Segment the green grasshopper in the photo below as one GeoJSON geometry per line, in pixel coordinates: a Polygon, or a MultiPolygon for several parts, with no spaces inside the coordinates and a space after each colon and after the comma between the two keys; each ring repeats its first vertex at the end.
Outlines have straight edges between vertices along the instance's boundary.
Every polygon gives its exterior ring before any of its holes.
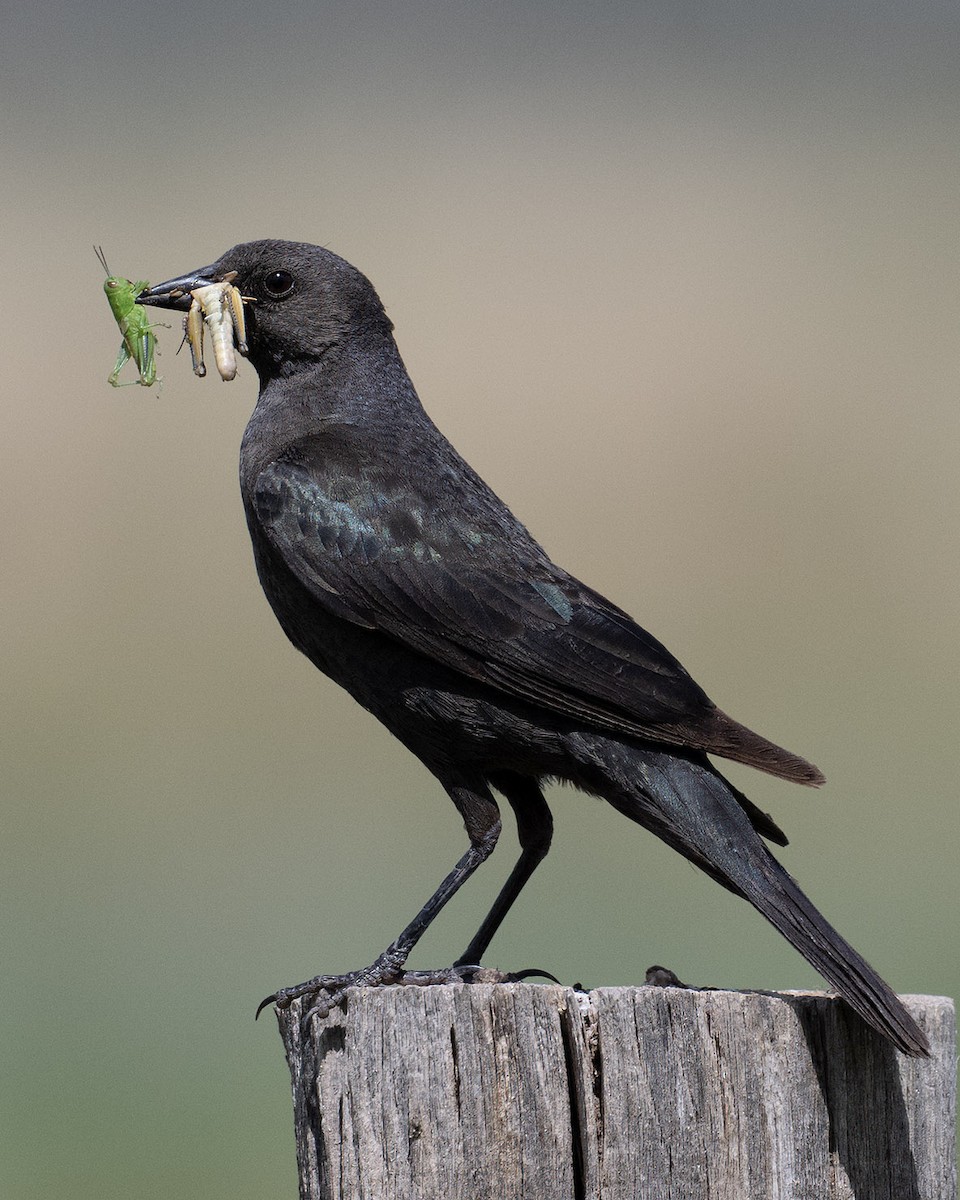
{"type": "Polygon", "coordinates": [[[135,303],[136,297],[149,286],[147,281],[132,281],[111,275],[101,247],[94,247],[96,254],[107,275],[103,287],[114,317],[119,326],[123,339],[114,369],[107,381],[114,387],[131,386],[137,384],[148,387],[157,382],[155,357],[156,337],[152,331],[159,323],[150,323],[146,309],[135,303]],[[139,372],[139,378],[128,383],[120,383],[117,376],[130,358],[134,360],[139,372]]]}

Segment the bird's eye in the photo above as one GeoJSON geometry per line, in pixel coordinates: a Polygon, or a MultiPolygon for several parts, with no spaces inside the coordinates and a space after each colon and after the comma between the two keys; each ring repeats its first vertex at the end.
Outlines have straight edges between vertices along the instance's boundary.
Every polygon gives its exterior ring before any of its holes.
{"type": "Polygon", "coordinates": [[[278,270],[265,275],[263,282],[264,288],[270,297],[277,299],[283,298],[293,290],[295,283],[294,277],[288,272],[284,270],[278,270]]]}

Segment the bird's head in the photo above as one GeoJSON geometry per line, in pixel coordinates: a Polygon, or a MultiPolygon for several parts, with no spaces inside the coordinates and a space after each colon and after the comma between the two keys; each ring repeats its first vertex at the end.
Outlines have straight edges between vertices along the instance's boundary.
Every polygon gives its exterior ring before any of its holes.
{"type": "Polygon", "coordinates": [[[191,291],[234,274],[233,283],[243,296],[250,358],[262,381],[298,369],[303,363],[339,354],[348,346],[361,340],[390,338],[392,327],[379,298],[367,278],[339,256],[321,247],[305,243],[266,239],[236,245],[213,263],[146,289],[137,296],[137,303],[187,311],[191,304],[191,291]]]}

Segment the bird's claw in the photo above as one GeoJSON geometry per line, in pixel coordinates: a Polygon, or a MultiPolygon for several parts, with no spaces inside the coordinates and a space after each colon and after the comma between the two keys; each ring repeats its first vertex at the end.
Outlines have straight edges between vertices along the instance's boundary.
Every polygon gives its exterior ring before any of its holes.
{"type": "Polygon", "coordinates": [[[546,978],[559,986],[563,986],[560,980],[556,978],[553,974],[543,969],[537,968],[529,968],[518,972],[511,973],[508,977],[508,982],[521,982],[531,978],[546,978]]]}
{"type": "Polygon", "coordinates": [[[406,971],[392,959],[384,957],[368,967],[341,975],[318,976],[304,983],[279,990],[264,999],[258,1007],[256,1017],[271,1003],[281,1010],[288,1009],[292,1002],[307,997],[318,997],[318,1001],[303,1013],[301,1020],[305,1027],[314,1017],[323,1018],[343,1002],[349,990],[358,987],[407,986],[431,986],[458,983],[500,983],[517,982],[534,975],[544,976],[558,983],[552,975],[539,969],[530,969],[515,974],[473,964],[458,964],[440,969],[406,971]]]}
{"type": "Polygon", "coordinates": [[[281,1010],[287,1009],[293,1001],[325,992],[337,999],[327,1005],[326,1012],[341,1001],[347,989],[352,986],[364,986],[368,981],[364,978],[373,968],[371,967],[342,975],[318,976],[301,984],[281,989],[265,998],[258,1006],[255,1019],[268,1006],[272,1004],[281,1010]]]}

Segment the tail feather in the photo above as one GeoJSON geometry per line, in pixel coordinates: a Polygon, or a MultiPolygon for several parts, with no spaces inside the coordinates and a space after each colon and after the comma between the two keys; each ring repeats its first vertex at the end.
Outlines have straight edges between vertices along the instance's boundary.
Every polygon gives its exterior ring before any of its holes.
{"type": "Polygon", "coordinates": [[[654,833],[729,890],[749,901],[825,978],[864,1020],[908,1056],[929,1055],[927,1038],[892,990],[820,913],[762,842],[754,826],[764,833],[757,809],[739,793],[705,760],[686,758],[608,739],[578,735],[571,745],[584,771],[578,782],[654,833]]]}
{"type": "Polygon", "coordinates": [[[769,814],[760,809],[743,794],[730,785],[730,789],[741,808],[746,815],[755,831],[764,838],[782,847],[786,847],[789,843],[786,835],[774,821],[769,814]]]}
{"type": "Polygon", "coordinates": [[[808,899],[790,875],[767,853],[764,883],[744,889],[743,895],[836,989],[849,1005],[870,1025],[906,1054],[914,1056],[929,1055],[929,1045],[926,1037],[893,991],[847,941],[833,928],[808,899]]]}

